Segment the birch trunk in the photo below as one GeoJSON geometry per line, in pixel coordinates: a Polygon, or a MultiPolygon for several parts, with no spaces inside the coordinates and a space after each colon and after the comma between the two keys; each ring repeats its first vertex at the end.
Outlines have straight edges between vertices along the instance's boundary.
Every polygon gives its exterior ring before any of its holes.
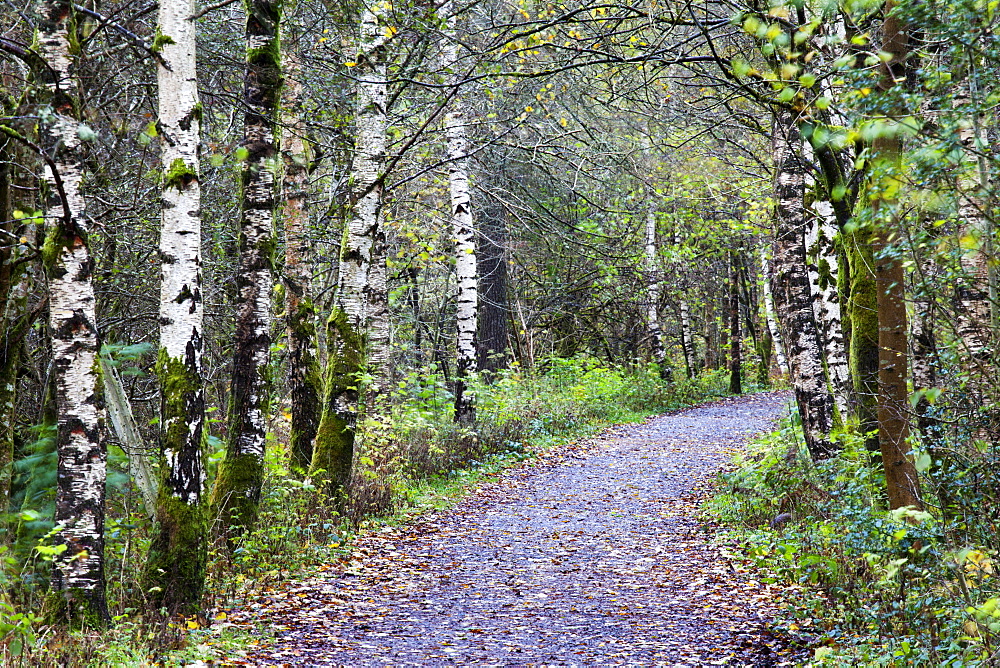
{"type": "MultiPolygon", "coordinates": [[[[682,291],[679,300],[680,330],[682,349],[684,358],[686,375],[688,379],[693,379],[697,369],[696,349],[691,325],[689,305],[682,291]]],[[[677,230],[675,226],[672,235],[672,242],[675,247],[680,245],[680,238],[677,230]]]]}
{"type": "Polygon", "coordinates": [[[814,298],[814,313],[822,344],[828,379],[840,423],[845,421],[851,410],[851,380],[843,334],[838,283],[839,264],[835,242],[837,227],[833,209],[829,202],[820,200],[813,203],[812,210],[813,215],[807,232],[806,243],[810,261],[809,265],[811,290],[814,298]]]}
{"type": "Polygon", "coordinates": [[[507,238],[505,211],[501,202],[482,193],[480,200],[485,206],[479,207],[477,262],[480,272],[478,317],[479,329],[477,338],[478,348],[478,367],[485,376],[486,381],[490,383],[496,372],[507,367],[509,342],[508,323],[509,317],[506,250],[507,238]]]}
{"type": "Polygon", "coordinates": [[[73,625],[102,626],[109,621],[104,583],[104,514],[107,451],[102,437],[104,414],[98,367],[99,344],[92,277],[93,262],[88,248],[85,203],[80,189],[82,180],[81,142],[69,92],[74,87],[68,28],[73,8],[68,1],[44,0],[37,5],[40,21],[37,36],[38,50],[48,69],[44,76],[53,117],[40,125],[41,142],[47,157],[45,172],[47,217],[53,220],[46,244],[46,261],[49,285],[49,321],[51,332],[57,412],[58,477],[55,507],[56,534],[53,540],[67,548],[53,560],[52,591],[59,599],[57,616],[68,618],[73,625]]]}
{"type": "Polygon", "coordinates": [[[807,224],[805,205],[805,167],[800,155],[802,141],[790,112],[781,109],[775,113],[773,140],[776,169],[775,189],[776,209],[776,224],[771,281],[771,290],[787,353],[791,376],[802,421],[806,445],[814,460],[826,459],[836,454],[835,447],[828,437],[833,425],[833,398],[826,385],[819,340],[810,291],[804,235],[807,224]]]}
{"type": "MultiPolygon", "coordinates": [[[[915,467],[909,455],[909,396],[907,386],[907,318],[904,294],[905,274],[900,254],[890,246],[898,236],[895,200],[885,194],[892,191],[887,182],[881,182],[873,189],[872,205],[878,226],[873,244],[876,261],[874,265],[878,313],[878,371],[879,391],[878,404],[879,442],[886,479],[890,509],[908,507],[922,508],[919,483],[915,467]]],[[[882,49],[892,57],[884,63],[880,89],[887,92],[907,79],[905,61],[908,51],[908,35],[900,18],[891,13],[896,0],[889,0],[885,7],[882,49]]],[[[886,181],[897,179],[902,166],[902,139],[898,136],[879,136],[872,145],[874,162],[887,171],[886,181]]]]}
{"type": "Polygon", "coordinates": [[[382,179],[387,139],[387,78],[383,53],[387,37],[386,28],[375,9],[382,10],[382,5],[362,9],[356,71],[357,81],[356,151],[352,164],[353,206],[342,244],[337,295],[327,325],[329,351],[321,416],[315,443],[311,471],[333,495],[342,492],[350,479],[363,373],[366,369],[375,379],[371,389],[375,395],[381,391],[380,378],[388,357],[388,324],[386,316],[384,233],[381,225],[382,179]]]}
{"type": "MultiPolygon", "coordinates": [[[[451,101],[452,109],[445,115],[444,124],[446,133],[452,233],[454,241],[456,280],[456,362],[454,419],[461,424],[472,424],[475,420],[474,398],[468,390],[467,378],[476,372],[476,337],[478,325],[477,310],[478,303],[477,262],[468,169],[468,137],[465,102],[458,90],[451,101]]],[[[456,70],[459,60],[459,46],[456,27],[457,19],[453,14],[454,6],[446,2],[439,11],[447,26],[443,39],[442,52],[442,66],[456,88],[461,84],[460,77],[456,70]]]]}
{"type": "Polygon", "coordinates": [[[291,400],[291,427],[289,440],[292,468],[308,472],[312,458],[313,446],[319,419],[322,385],[318,361],[317,338],[315,325],[316,311],[311,294],[310,243],[307,233],[308,213],[309,150],[304,138],[305,128],[301,118],[301,84],[299,80],[298,54],[293,49],[286,52],[282,134],[281,143],[285,169],[283,180],[284,199],[283,214],[285,242],[284,292],[287,341],[288,386],[291,400]]]}
{"type": "Polygon", "coordinates": [[[962,171],[957,179],[956,190],[959,200],[958,212],[960,223],[959,233],[960,263],[964,275],[959,278],[960,284],[956,293],[957,333],[965,349],[966,358],[974,365],[990,360],[991,329],[996,326],[994,313],[996,306],[995,281],[991,279],[990,259],[992,255],[992,224],[985,210],[985,198],[989,185],[989,169],[982,152],[986,141],[981,135],[978,115],[974,115],[971,123],[958,134],[963,150],[962,171]]]}
{"type": "Polygon", "coordinates": [[[669,380],[671,376],[671,370],[668,365],[662,330],[659,319],[658,309],[660,298],[660,287],[661,275],[659,267],[656,239],[656,211],[651,206],[647,213],[645,230],[644,265],[646,274],[647,322],[651,344],[653,360],[658,366],[661,379],[669,380]]]}
{"type": "Polygon", "coordinates": [[[229,432],[225,460],[221,463],[213,494],[213,514],[222,522],[221,533],[233,538],[252,528],[256,521],[264,473],[264,461],[269,400],[268,375],[271,342],[271,299],[275,240],[274,223],[278,148],[276,144],[281,82],[279,43],[281,0],[247,0],[246,5],[246,64],[244,88],[244,149],[247,153],[242,175],[241,228],[239,240],[240,257],[237,278],[237,312],[230,400],[229,432]]]}
{"type": "Polygon", "coordinates": [[[201,111],[197,90],[195,47],[194,0],[178,0],[158,4],[158,45],[162,60],[157,64],[158,88],[158,126],[161,138],[161,234],[159,248],[161,267],[160,312],[160,346],[156,367],[161,386],[160,428],[162,457],[157,504],[157,524],[153,533],[144,584],[154,608],[164,607],[171,615],[195,613],[201,601],[207,557],[207,514],[204,506],[205,402],[202,374],[203,328],[203,307],[201,283],[201,237],[199,163],[198,159],[201,111]]]}

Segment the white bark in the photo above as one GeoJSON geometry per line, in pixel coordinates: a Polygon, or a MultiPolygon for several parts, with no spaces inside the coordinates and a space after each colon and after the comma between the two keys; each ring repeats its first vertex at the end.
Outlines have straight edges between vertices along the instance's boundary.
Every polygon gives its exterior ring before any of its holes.
{"type": "Polygon", "coordinates": [[[660,297],[660,276],[656,240],[656,211],[651,205],[646,217],[645,234],[644,261],[646,276],[647,304],[647,324],[652,342],[653,356],[654,361],[663,368],[666,362],[666,353],[661,326],[659,321],[658,308],[660,297]]]}
{"type": "MultiPolygon", "coordinates": [[[[157,66],[158,86],[158,127],[161,138],[161,163],[163,172],[160,251],[161,271],[160,314],[160,353],[177,366],[183,365],[191,379],[201,379],[203,304],[201,290],[201,240],[199,158],[201,108],[198,100],[195,53],[195,23],[189,19],[195,12],[194,0],[173,0],[160,3],[158,9],[158,46],[162,60],[157,66]]],[[[162,416],[161,429],[171,433],[176,424],[183,423],[184,443],[166,443],[172,491],[190,506],[199,503],[204,483],[204,472],[199,459],[189,454],[199,452],[204,425],[203,390],[198,382],[187,411],[172,410],[162,416]]]]}
{"type": "MultiPolygon", "coordinates": [[[[446,130],[452,229],[456,265],[456,296],[457,370],[456,417],[465,421],[473,399],[465,394],[465,378],[476,371],[476,335],[478,327],[477,307],[478,303],[478,272],[468,167],[468,138],[465,102],[462,96],[456,93],[451,102],[453,108],[445,115],[444,124],[446,130]]],[[[450,2],[441,7],[441,14],[446,17],[447,28],[442,49],[443,70],[451,76],[455,86],[459,86],[460,78],[455,70],[459,59],[459,45],[457,41],[456,17],[447,15],[454,9],[450,2]]]]}
{"type": "MultiPolygon", "coordinates": [[[[201,337],[203,312],[200,294],[200,196],[198,152],[200,121],[195,62],[195,24],[187,18],[194,13],[195,3],[191,0],[161,2],[158,17],[163,64],[157,67],[159,96],[158,108],[162,150],[161,161],[164,177],[160,252],[163,265],[160,302],[161,344],[171,358],[184,359],[193,337],[201,337]]],[[[197,345],[197,358],[200,364],[201,345],[197,345]]]]}
{"type": "Polygon", "coordinates": [[[348,224],[342,249],[337,304],[357,333],[368,333],[367,362],[374,378],[370,391],[376,394],[383,390],[381,376],[388,364],[389,334],[385,278],[384,233],[382,226],[382,171],[384,167],[387,141],[387,119],[386,110],[388,87],[383,53],[387,29],[377,12],[385,10],[383,4],[375,3],[362,10],[357,71],[357,141],[352,167],[354,206],[348,224]]]}
{"type": "MultiPolygon", "coordinates": [[[[988,355],[991,327],[996,328],[996,285],[995,272],[990,269],[993,230],[991,221],[984,209],[984,194],[989,184],[989,170],[982,155],[986,142],[982,136],[978,117],[974,117],[959,134],[959,140],[964,150],[962,170],[957,180],[958,210],[960,222],[959,245],[962,250],[959,262],[964,273],[958,291],[957,333],[963,343],[970,358],[977,360],[988,355]]],[[[955,104],[969,102],[963,95],[955,104]]]]}
{"type": "Polygon", "coordinates": [[[771,290],[782,332],[785,336],[792,383],[795,390],[807,446],[814,460],[825,459],[836,453],[828,436],[833,426],[834,400],[827,386],[819,336],[813,311],[813,301],[810,289],[805,242],[805,229],[808,225],[805,202],[805,167],[801,158],[802,141],[790,112],[778,112],[775,116],[772,133],[776,168],[775,189],[775,237],[771,281],[771,290]]]}
{"type": "MultiPolygon", "coordinates": [[[[687,374],[690,379],[695,375],[696,365],[696,351],[690,319],[690,311],[688,303],[682,294],[679,298],[679,310],[680,314],[681,342],[684,355],[687,374]]],[[[673,245],[678,246],[680,242],[679,235],[675,226],[672,236],[673,245]]]]}
{"type": "Polygon", "coordinates": [[[849,364],[843,336],[839,295],[837,281],[839,266],[835,245],[837,226],[832,205],[828,202],[818,201],[813,204],[813,215],[806,233],[806,246],[809,259],[810,284],[813,296],[813,307],[821,343],[823,347],[828,378],[838,412],[843,419],[850,414],[850,396],[852,383],[850,377],[849,364]]]}
{"type": "Polygon", "coordinates": [[[72,117],[73,106],[68,94],[74,88],[68,29],[69,3],[43,0],[37,8],[42,20],[37,34],[38,51],[48,67],[46,82],[53,117],[42,121],[40,131],[46,156],[47,216],[54,219],[55,257],[49,258],[49,312],[58,414],[58,475],[55,516],[59,541],[68,548],[53,564],[53,589],[66,593],[72,615],[82,608],[89,621],[104,621],[108,616],[104,594],[104,508],[106,469],[106,449],[102,437],[104,415],[99,390],[97,357],[99,348],[92,274],[93,263],[86,243],[87,227],[85,204],[80,188],[83,174],[80,153],[79,123],[72,117]]]}

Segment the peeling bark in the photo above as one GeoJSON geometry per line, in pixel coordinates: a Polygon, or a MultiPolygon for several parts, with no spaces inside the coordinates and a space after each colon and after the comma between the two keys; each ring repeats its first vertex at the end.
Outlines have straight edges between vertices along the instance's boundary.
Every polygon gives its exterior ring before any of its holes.
{"type": "Polygon", "coordinates": [[[158,128],[161,139],[161,233],[159,247],[161,267],[160,306],[160,347],[155,369],[161,385],[160,427],[161,431],[161,458],[157,513],[143,584],[154,608],[162,607],[172,614],[190,614],[197,611],[201,601],[207,558],[207,515],[203,500],[206,427],[204,386],[202,381],[203,323],[199,157],[201,106],[198,100],[195,49],[194,0],[181,0],[158,4],[158,25],[161,59],[157,62],[158,92],[158,128]]]}
{"type": "Polygon", "coordinates": [[[836,449],[828,436],[833,426],[833,398],[827,387],[810,291],[804,235],[807,222],[805,207],[805,167],[800,154],[802,141],[790,112],[780,110],[775,112],[773,136],[776,171],[775,185],[776,225],[771,280],[771,290],[784,341],[807,447],[814,460],[825,459],[836,455],[836,449]]]}
{"type": "Polygon", "coordinates": [[[814,313],[818,328],[829,385],[834,399],[841,425],[851,413],[851,380],[843,334],[838,286],[839,264],[835,242],[837,231],[836,220],[832,206],[827,201],[815,201],[812,206],[812,216],[806,237],[806,241],[809,263],[811,291],[814,299],[814,313]]]}
{"type": "Polygon", "coordinates": [[[131,407],[120,378],[115,368],[102,357],[100,364],[108,416],[124,450],[128,457],[130,474],[141,495],[147,518],[155,522],[156,516],[157,483],[149,453],[136,424],[131,407]]]}
{"type": "Polygon", "coordinates": [[[978,116],[959,133],[959,141],[963,148],[963,160],[962,171],[957,179],[956,190],[959,199],[958,212],[960,224],[959,230],[960,266],[963,271],[955,297],[957,318],[957,334],[963,345],[966,358],[974,365],[989,361],[991,340],[995,334],[996,320],[996,280],[991,268],[993,225],[984,207],[989,181],[989,169],[984,156],[975,157],[985,143],[981,135],[978,116]]]}
{"type": "MultiPolygon", "coordinates": [[[[770,289],[766,286],[763,291],[764,299],[765,321],[773,342],[776,362],[781,373],[789,372],[788,362],[784,352],[779,326],[776,320],[773,299],[770,289]]],[[[769,281],[770,273],[770,264],[766,248],[762,247],[761,252],[761,262],[762,276],[769,281]]]]}
{"type": "MultiPolygon", "coordinates": [[[[696,350],[690,318],[690,312],[688,303],[682,292],[679,298],[680,334],[686,374],[687,378],[692,379],[697,371],[697,366],[696,350]]],[[[677,230],[675,226],[672,235],[672,244],[677,247],[680,243],[680,238],[677,230]]]]}
{"type": "Polygon", "coordinates": [[[96,324],[94,289],[92,279],[93,262],[87,243],[88,228],[81,188],[83,173],[80,141],[74,106],[68,93],[74,85],[68,28],[72,7],[68,1],[43,0],[37,7],[41,18],[37,34],[38,50],[48,68],[45,81],[54,118],[40,125],[41,143],[51,162],[46,164],[45,179],[47,185],[46,214],[53,222],[46,241],[46,260],[49,285],[49,322],[51,331],[57,412],[58,477],[55,508],[56,542],[67,548],[53,560],[52,591],[61,598],[56,614],[76,625],[101,626],[109,622],[104,583],[104,514],[107,451],[103,436],[105,418],[98,366],[99,339],[96,324]]]}
{"type": "Polygon", "coordinates": [[[249,0],[246,4],[246,65],[244,85],[244,149],[247,153],[242,172],[241,226],[239,241],[239,267],[237,275],[236,326],[230,400],[229,431],[225,458],[220,467],[212,498],[213,515],[221,521],[220,533],[232,539],[252,528],[256,522],[264,474],[264,463],[269,397],[268,377],[271,345],[271,300],[275,240],[276,172],[278,167],[277,122],[282,78],[279,49],[281,0],[249,0]]]}

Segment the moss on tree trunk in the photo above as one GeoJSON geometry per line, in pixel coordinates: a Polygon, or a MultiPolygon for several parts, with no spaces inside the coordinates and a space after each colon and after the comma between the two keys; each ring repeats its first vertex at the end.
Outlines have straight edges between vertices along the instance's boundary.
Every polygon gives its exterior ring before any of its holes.
{"type": "Polygon", "coordinates": [[[350,479],[354,448],[360,385],[362,378],[364,355],[364,341],[349,321],[348,315],[340,309],[334,309],[327,322],[329,353],[321,419],[317,430],[310,471],[315,480],[333,497],[344,491],[350,479]]]}
{"type": "Polygon", "coordinates": [[[162,464],[160,468],[157,504],[157,524],[154,529],[142,584],[154,608],[165,608],[171,614],[192,614],[198,611],[204,586],[207,557],[207,515],[203,500],[205,442],[204,423],[204,395],[200,377],[192,364],[193,350],[187,360],[171,359],[162,348],[155,368],[161,383],[162,464]]]}
{"type": "Polygon", "coordinates": [[[849,235],[845,244],[845,250],[849,268],[847,307],[849,326],[849,360],[851,375],[854,383],[858,428],[865,437],[866,448],[873,453],[879,453],[877,430],[878,362],[878,316],[875,277],[872,270],[874,263],[870,230],[859,228],[849,235]]]}

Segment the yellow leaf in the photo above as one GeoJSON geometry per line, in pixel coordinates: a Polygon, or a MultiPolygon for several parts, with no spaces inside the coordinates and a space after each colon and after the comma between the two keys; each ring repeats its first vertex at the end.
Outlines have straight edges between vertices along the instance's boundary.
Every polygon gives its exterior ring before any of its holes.
{"type": "Polygon", "coordinates": [[[561,118],[560,117],[559,122],[562,127],[567,127],[568,123],[567,119],[563,118],[561,118]]]}
{"type": "Polygon", "coordinates": [[[353,61],[349,61],[344,63],[344,65],[347,67],[355,67],[357,64],[357,62],[353,61]]]}
{"type": "Polygon", "coordinates": [[[971,550],[966,557],[967,562],[964,567],[968,573],[976,573],[988,575],[992,575],[994,571],[991,559],[987,554],[980,550],[971,550]]]}
{"type": "Polygon", "coordinates": [[[186,623],[188,629],[190,630],[194,630],[200,628],[200,625],[197,620],[188,620],[186,623]]]}
{"type": "Polygon", "coordinates": [[[223,620],[227,619],[227,613],[223,611],[220,611],[215,617],[216,620],[223,620]]]}

